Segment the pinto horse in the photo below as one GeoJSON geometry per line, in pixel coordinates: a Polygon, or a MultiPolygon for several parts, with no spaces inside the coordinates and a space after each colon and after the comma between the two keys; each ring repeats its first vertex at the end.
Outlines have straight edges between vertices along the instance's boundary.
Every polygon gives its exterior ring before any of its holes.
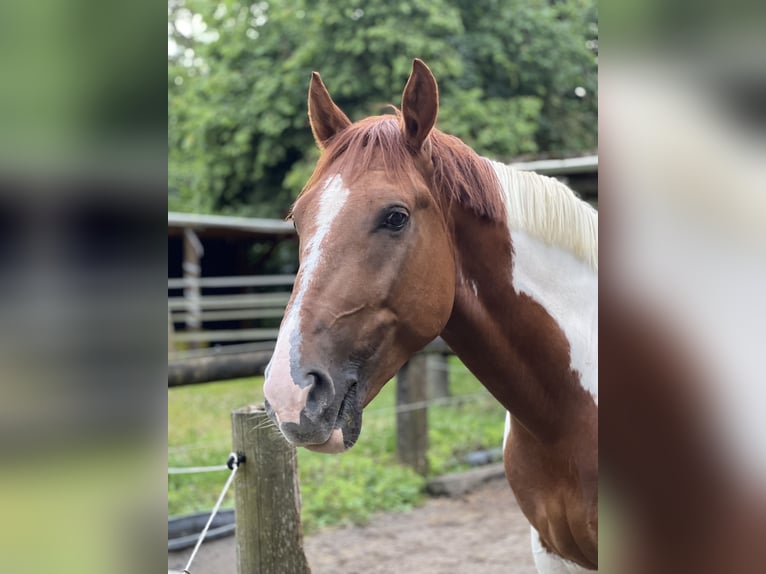
{"type": "Polygon", "coordinates": [[[290,212],[300,239],[300,267],[263,386],[268,414],[289,442],[315,451],[335,453],[352,448],[361,433],[363,409],[414,353],[439,335],[507,410],[504,461],[507,479],[531,527],[534,558],[539,572],[568,572],[597,568],[598,480],[597,394],[598,354],[597,212],[559,181],[481,158],[461,141],[434,128],[438,110],[438,84],[426,64],[416,59],[403,93],[401,111],[352,123],[333,101],[317,73],[312,74],[308,102],[311,129],[322,154],[314,172],[290,212]]]}

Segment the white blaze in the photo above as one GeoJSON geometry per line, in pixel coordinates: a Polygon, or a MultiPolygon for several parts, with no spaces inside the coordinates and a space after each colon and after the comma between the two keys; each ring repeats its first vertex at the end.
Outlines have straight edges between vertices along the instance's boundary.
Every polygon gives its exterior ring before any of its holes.
{"type": "Polygon", "coordinates": [[[308,239],[305,254],[301,263],[299,281],[295,288],[291,306],[281,325],[273,356],[265,371],[264,395],[274,409],[280,422],[293,422],[298,423],[310,388],[300,389],[292,377],[291,368],[291,359],[296,363],[300,363],[300,313],[305,293],[313,281],[314,274],[323,259],[323,249],[325,241],[332,227],[336,217],[344,205],[349,195],[349,191],[344,185],[339,174],[327,179],[320,191],[319,208],[316,216],[313,236],[308,239]]]}

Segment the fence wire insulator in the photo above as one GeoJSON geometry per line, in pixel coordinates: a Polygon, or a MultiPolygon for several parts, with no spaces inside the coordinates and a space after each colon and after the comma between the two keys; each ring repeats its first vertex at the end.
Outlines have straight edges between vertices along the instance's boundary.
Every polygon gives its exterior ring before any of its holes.
{"type": "Polygon", "coordinates": [[[231,471],[229,476],[205,526],[201,533],[185,567],[182,571],[185,574],[191,574],[190,568],[202,543],[203,542],[212,523],[218,511],[240,465],[245,462],[245,458],[243,454],[231,452],[227,460],[226,465],[231,471]]]}

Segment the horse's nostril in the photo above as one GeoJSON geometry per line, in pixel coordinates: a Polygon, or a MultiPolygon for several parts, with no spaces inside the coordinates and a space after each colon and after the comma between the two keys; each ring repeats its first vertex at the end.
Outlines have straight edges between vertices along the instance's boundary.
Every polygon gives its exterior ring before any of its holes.
{"type": "Polygon", "coordinates": [[[306,374],[305,378],[307,386],[311,386],[307,397],[306,408],[307,415],[312,414],[316,415],[320,414],[332,404],[335,394],[334,384],[329,376],[319,371],[311,371],[306,374]]]}

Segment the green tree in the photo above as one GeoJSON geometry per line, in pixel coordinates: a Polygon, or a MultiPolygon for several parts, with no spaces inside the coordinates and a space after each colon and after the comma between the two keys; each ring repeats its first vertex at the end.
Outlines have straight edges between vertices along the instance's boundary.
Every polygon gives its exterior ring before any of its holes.
{"type": "MultiPolygon", "coordinates": [[[[597,147],[597,68],[596,57],[597,17],[595,1],[590,0],[460,0],[455,2],[459,7],[465,32],[451,40],[461,53],[466,73],[461,79],[460,87],[467,91],[457,95],[458,99],[482,108],[464,118],[465,125],[455,125],[453,130],[483,153],[507,158],[516,154],[529,152],[568,153],[597,147]],[[508,130],[506,134],[486,136],[485,132],[508,130]],[[498,123],[498,118],[505,118],[508,124],[498,123]]],[[[445,98],[447,106],[453,101],[445,98]]]]}
{"type": "Polygon", "coordinates": [[[461,137],[482,154],[503,158],[538,151],[574,151],[595,146],[595,54],[586,47],[588,22],[594,18],[593,0],[568,0],[561,2],[466,0],[412,0],[408,2],[341,0],[326,4],[299,0],[247,3],[233,1],[174,0],[169,6],[169,37],[176,47],[169,56],[169,181],[171,209],[281,217],[307,178],[318,156],[306,119],[306,93],[310,71],[319,70],[337,102],[352,119],[384,112],[386,104],[397,104],[414,56],[424,58],[438,78],[441,94],[440,128],[461,137]],[[577,85],[587,90],[585,99],[574,95],[577,85]],[[189,23],[196,16],[196,31],[189,23]]]}

